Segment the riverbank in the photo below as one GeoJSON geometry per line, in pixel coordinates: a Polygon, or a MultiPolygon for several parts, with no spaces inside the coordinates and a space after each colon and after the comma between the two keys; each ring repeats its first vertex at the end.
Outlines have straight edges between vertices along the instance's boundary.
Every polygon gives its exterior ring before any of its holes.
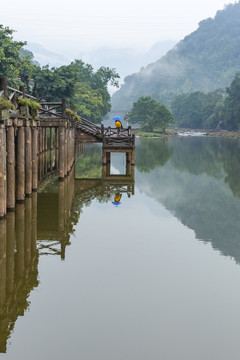
{"type": "Polygon", "coordinates": [[[224,130],[216,131],[217,130],[212,130],[206,129],[208,130],[200,129],[196,129],[176,128],[171,128],[167,129],[165,134],[161,132],[145,132],[138,130],[136,130],[136,137],[140,138],[144,137],[155,138],[162,138],[176,136],[204,136],[221,137],[225,137],[235,139],[239,139],[240,137],[240,132],[236,132],[224,130]]]}

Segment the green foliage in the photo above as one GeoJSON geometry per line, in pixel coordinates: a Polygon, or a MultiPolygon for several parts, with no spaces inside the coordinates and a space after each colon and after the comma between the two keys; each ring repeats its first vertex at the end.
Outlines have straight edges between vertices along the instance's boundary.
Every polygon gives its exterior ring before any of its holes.
{"type": "Polygon", "coordinates": [[[19,97],[18,100],[19,107],[20,106],[28,106],[30,109],[37,110],[41,108],[41,105],[36,101],[34,99],[26,98],[19,97]]]}
{"type": "Polygon", "coordinates": [[[78,115],[77,114],[75,111],[68,109],[66,109],[66,115],[70,117],[72,117],[78,121],[81,122],[81,117],[78,115]]]}
{"type": "Polygon", "coordinates": [[[224,104],[225,92],[221,89],[205,94],[199,91],[188,94],[183,94],[178,96],[172,101],[171,105],[171,109],[174,115],[176,122],[179,127],[183,127],[199,129],[203,128],[208,129],[212,128],[215,129],[220,125],[223,118],[224,112],[224,104]]]}
{"type": "Polygon", "coordinates": [[[240,73],[237,73],[235,77],[230,86],[226,89],[227,93],[228,96],[226,97],[225,104],[225,115],[223,123],[224,123],[224,127],[228,130],[239,130],[240,128],[240,73]]]}
{"type": "Polygon", "coordinates": [[[129,121],[129,123],[134,124],[143,124],[147,122],[153,115],[154,111],[158,104],[158,102],[149,96],[144,96],[139,98],[136,102],[134,102],[133,106],[130,112],[126,114],[125,119],[129,121]]]}
{"type": "Polygon", "coordinates": [[[36,101],[32,99],[33,100],[30,100],[29,108],[30,107],[32,109],[37,109],[37,110],[41,108],[40,102],[39,104],[37,101],[36,101]]]}
{"type": "Polygon", "coordinates": [[[0,96],[0,110],[10,109],[15,110],[15,108],[11,101],[9,100],[8,100],[2,96],[1,98],[0,96]]]}
{"type": "Polygon", "coordinates": [[[230,86],[225,91],[220,89],[206,94],[200,92],[196,92],[188,94],[183,94],[176,97],[172,102],[171,107],[178,126],[198,129],[202,128],[207,129],[223,129],[235,131],[240,129],[240,73],[237,73],[230,86]]]}
{"type": "Polygon", "coordinates": [[[18,73],[19,73],[18,68],[21,61],[20,56],[20,50],[25,44],[25,42],[14,41],[12,35],[14,31],[7,27],[3,27],[3,25],[0,25],[0,77],[8,78],[9,82],[13,83],[17,81],[18,73]]]}
{"type": "Polygon", "coordinates": [[[137,102],[134,103],[131,111],[125,115],[125,120],[127,120],[131,123],[136,123],[141,124],[141,130],[148,132],[152,132],[154,128],[155,129],[161,129],[165,134],[166,127],[174,122],[174,119],[172,114],[165,105],[160,103],[148,96],[144,97],[140,97],[137,102]]]}
{"type": "Polygon", "coordinates": [[[164,104],[160,104],[160,102],[155,109],[152,117],[150,123],[152,127],[152,129],[154,128],[161,129],[165,134],[166,127],[174,123],[174,119],[173,115],[164,104]]]}
{"type": "Polygon", "coordinates": [[[82,60],[76,60],[68,65],[50,69],[46,66],[42,68],[35,66],[35,70],[33,74],[34,85],[33,92],[36,92],[40,97],[48,100],[49,101],[56,101],[62,98],[66,98],[72,108],[75,108],[78,114],[94,122],[100,122],[102,118],[110,109],[110,96],[107,87],[109,83],[115,86],[118,86],[118,80],[119,76],[114,69],[102,67],[94,73],[92,66],[83,62],[82,60]]]}

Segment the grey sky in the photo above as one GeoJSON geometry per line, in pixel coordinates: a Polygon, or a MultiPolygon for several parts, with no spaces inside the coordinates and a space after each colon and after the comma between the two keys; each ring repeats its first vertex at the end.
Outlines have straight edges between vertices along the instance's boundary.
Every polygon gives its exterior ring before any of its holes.
{"type": "Polygon", "coordinates": [[[65,54],[69,57],[75,56],[82,51],[86,51],[102,46],[110,46],[116,48],[126,47],[148,49],[156,42],[162,40],[174,39],[179,40],[196,29],[199,21],[214,16],[217,10],[222,10],[225,3],[231,3],[235,1],[217,0],[127,0],[89,0],[82,2],[75,0],[62,1],[56,0],[42,0],[38,2],[30,0],[0,0],[1,6],[1,18],[0,23],[17,31],[15,39],[39,43],[51,50],[65,54]]]}

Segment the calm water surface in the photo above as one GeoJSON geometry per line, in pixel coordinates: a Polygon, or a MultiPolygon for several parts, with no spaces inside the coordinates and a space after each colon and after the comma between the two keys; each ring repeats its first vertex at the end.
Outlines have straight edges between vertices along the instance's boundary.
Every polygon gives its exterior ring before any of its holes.
{"type": "Polygon", "coordinates": [[[113,156],[111,170],[107,177],[102,178],[101,147],[95,145],[85,146],[84,152],[79,154],[75,171],[65,182],[59,183],[53,178],[36,194],[23,205],[17,205],[16,214],[8,214],[7,221],[0,222],[0,359],[13,360],[67,359],[102,360],[188,360],[239,359],[240,353],[239,333],[240,327],[240,142],[226,139],[185,137],[166,140],[154,139],[137,140],[135,171],[128,169],[125,177],[125,159],[123,155],[113,156]]]}

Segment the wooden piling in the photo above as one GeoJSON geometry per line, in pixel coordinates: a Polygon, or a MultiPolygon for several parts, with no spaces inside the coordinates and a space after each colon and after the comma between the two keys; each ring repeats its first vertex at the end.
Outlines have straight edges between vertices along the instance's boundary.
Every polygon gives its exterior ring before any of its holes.
{"type": "Polygon", "coordinates": [[[65,172],[64,174],[65,166],[65,159],[64,161],[65,155],[65,128],[62,126],[60,126],[59,129],[59,179],[60,181],[64,180],[65,172]]]}
{"type": "Polygon", "coordinates": [[[51,127],[50,130],[50,150],[53,150],[53,127],[51,127]]]}
{"type": "Polygon", "coordinates": [[[105,154],[107,154],[105,150],[106,149],[102,149],[102,162],[105,166],[107,163],[107,155],[105,154]]]}
{"type": "Polygon", "coordinates": [[[23,202],[25,198],[25,129],[22,125],[18,128],[17,141],[17,171],[16,192],[16,198],[17,202],[23,202]]]}
{"type": "Polygon", "coordinates": [[[16,213],[12,212],[7,214],[6,222],[7,230],[7,245],[6,268],[7,288],[7,293],[8,295],[14,292],[14,282],[15,262],[15,214],[16,213]]]}
{"type": "Polygon", "coordinates": [[[25,270],[29,271],[31,269],[29,269],[31,262],[31,257],[32,237],[32,200],[31,198],[27,198],[25,201],[25,234],[24,253],[24,258],[25,270]]]}
{"type": "Polygon", "coordinates": [[[16,199],[15,198],[15,137],[14,128],[13,126],[9,126],[7,132],[7,210],[12,212],[15,208],[15,203],[16,199]]]}
{"type": "Polygon", "coordinates": [[[59,128],[57,127],[55,127],[55,169],[57,170],[59,167],[59,128]]]}
{"type": "Polygon", "coordinates": [[[16,204],[16,254],[15,261],[16,259],[15,266],[16,271],[15,273],[18,280],[24,277],[25,264],[24,259],[24,251],[25,223],[25,204],[23,203],[18,203],[20,204],[16,204]]]}
{"type": "Polygon", "coordinates": [[[63,129],[65,130],[65,141],[64,152],[65,150],[64,159],[64,176],[66,177],[68,173],[68,130],[67,128],[63,129]]]}
{"type": "Polygon", "coordinates": [[[44,129],[44,135],[45,141],[44,143],[45,147],[44,149],[47,153],[48,147],[48,129],[46,126],[44,129]]]}
{"type": "Polygon", "coordinates": [[[28,124],[25,129],[25,193],[27,197],[30,197],[32,193],[32,133],[30,125],[28,124]]]}
{"type": "Polygon", "coordinates": [[[38,183],[38,129],[37,127],[33,127],[32,132],[32,189],[33,191],[37,191],[38,183]]]}
{"type": "Polygon", "coordinates": [[[1,278],[0,285],[0,314],[4,306],[6,298],[6,220],[4,220],[0,222],[0,280],[1,278]]]}
{"type": "Polygon", "coordinates": [[[7,190],[6,181],[7,177],[6,166],[6,134],[5,125],[1,123],[0,128],[0,219],[4,219],[6,215],[7,207],[7,190]]]}
{"type": "Polygon", "coordinates": [[[111,152],[106,152],[106,159],[107,163],[110,163],[111,161],[111,152]]]}
{"type": "Polygon", "coordinates": [[[32,240],[31,249],[32,259],[35,255],[37,250],[37,199],[38,195],[35,191],[32,195],[32,240]]]}

